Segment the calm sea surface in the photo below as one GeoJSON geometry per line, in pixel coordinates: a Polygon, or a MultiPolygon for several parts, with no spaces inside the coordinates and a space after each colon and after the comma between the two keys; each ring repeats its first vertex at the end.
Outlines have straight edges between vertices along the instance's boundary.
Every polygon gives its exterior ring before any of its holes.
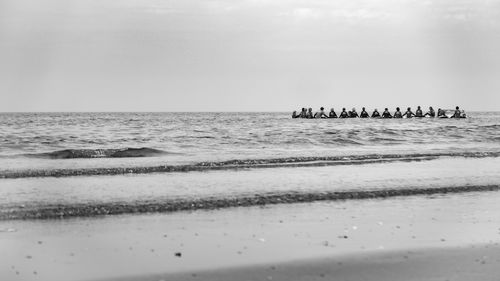
{"type": "Polygon", "coordinates": [[[21,167],[29,168],[41,161],[51,167],[67,167],[66,163],[88,166],[112,165],[146,165],[150,163],[181,163],[243,159],[266,159],[275,158],[385,154],[406,154],[439,153],[452,154],[466,152],[500,152],[500,112],[473,112],[468,119],[436,119],[432,118],[416,119],[292,119],[285,113],[8,113],[0,114],[0,161],[2,169],[21,167]],[[125,150],[132,148],[145,148],[132,153],[128,156],[146,156],[127,161],[119,154],[113,155],[114,150],[125,150]],[[74,162],[67,159],[87,158],[74,162]],[[90,161],[96,157],[99,161],[90,161]]]}
{"type": "MultiPolygon", "coordinates": [[[[283,196],[287,198],[296,193],[327,193],[332,191],[412,189],[436,187],[498,186],[500,180],[500,112],[469,112],[467,119],[292,119],[287,113],[0,113],[0,216],[15,217],[22,212],[36,212],[44,208],[83,205],[115,206],[119,201],[125,209],[149,202],[155,202],[164,207],[178,199],[189,205],[193,198],[217,198],[223,200],[244,196],[283,196]]],[[[85,215],[87,210],[75,208],[79,210],[85,215]]],[[[253,205],[250,201],[241,205],[253,205]]]]}

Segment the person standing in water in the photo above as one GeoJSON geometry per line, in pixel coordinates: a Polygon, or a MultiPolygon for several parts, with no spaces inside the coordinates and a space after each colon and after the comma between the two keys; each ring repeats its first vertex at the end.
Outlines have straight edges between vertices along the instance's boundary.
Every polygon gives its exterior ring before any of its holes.
{"type": "Polygon", "coordinates": [[[371,118],[380,118],[380,114],[376,108],[375,108],[371,116],[371,118]]]}
{"type": "Polygon", "coordinates": [[[438,108],[438,112],[437,114],[439,118],[448,118],[448,117],[445,112],[445,110],[443,110],[440,108],[438,108]]]}
{"type": "Polygon", "coordinates": [[[397,106],[396,111],[393,116],[395,118],[401,118],[403,117],[402,115],[402,111],[401,113],[399,106],[398,108],[397,106]]]}
{"type": "Polygon", "coordinates": [[[337,118],[337,114],[335,113],[334,108],[331,108],[330,112],[329,113],[329,118],[337,118]]]}
{"type": "Polygon", "coordinates": [[[411,107],[408,107],[406,112],[404,114],[405,117],[408,118],[413,118],[411,117],[416,115],[411,111],[411,107]]]}
{"type": "Polygon", "coordinates": [[[300,118],[306,118],[307,113],[306,108],[302,108],[301,113],[299,115],[300,118]]]}
{"type": "Polygon", "coordinates": [[[327,118],[329,117],[325,114],[324,109],[324,107],[321,107],[319,112],[316,112],[314,116],[314,118],[327,118]]]}
{"type": "Polygon", "coordinates": [[[422,110],[420,106],[418,106],[416,111],[415,113],[415,117],[419,117],[420,118],[424,117],[422,110]]]}
{"type": "Polygon", "coordinates": [[[429,111],[423,116],[436,117],[434,116],[436,115],[434,110],[431,105],[429,108],[429,111]]]}
{"type": "Polygon", "coordinates": [[[313,111],[312,113],[312,108],[308,108],[308,110],[306,114],[306,118],[310,119],[313,118],[314,118],[313,111]]]}
{"type": "Polygon", "coordinates": [[[345,108],[343,108],[341,113],[340,114],[339,118],[347,118],[349,117],[348,113],[347,113],[345,108]]]}
{"type": "Polygon", "coordinates": [[[453,115],[449,118],[461,118],[462,114],[458,106],[457,105],[453,115]]]}
{"type": "Polygon", "coordinates": [[[355,108],[352,108],[352,111],[349,112],[349,118],[357,118],[359,117],[358,113],[357,113],[355,108]]]}
{"type": "Polygon", "coordinates": [[[393,118],[388,109],[389,108],[385,108],[384,112],[382,114],[382,118],[393,118]]]}
{"type": "Polygon", "coordinates": [[[363,107],[361,112],[360,114],[360,118],[368,118],[369,116],[369,115],[365,109],[365,107],[363,107]]]}

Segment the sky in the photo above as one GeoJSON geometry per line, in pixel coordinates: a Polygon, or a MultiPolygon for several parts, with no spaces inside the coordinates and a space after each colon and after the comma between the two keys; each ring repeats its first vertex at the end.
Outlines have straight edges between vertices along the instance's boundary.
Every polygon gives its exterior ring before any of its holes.
{"type": "Polygon", "coordinates": [[[500,0],[223,0],[0,0],[0,111],[290,111],[303,107],[325,108],[430,106],[448,108],[458,105],[467,110],[500,110],[500,0]]]}

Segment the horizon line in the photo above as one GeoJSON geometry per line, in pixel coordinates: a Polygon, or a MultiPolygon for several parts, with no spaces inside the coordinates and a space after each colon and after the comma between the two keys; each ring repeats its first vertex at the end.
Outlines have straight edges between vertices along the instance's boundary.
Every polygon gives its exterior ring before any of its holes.
{"type": "MultiPolygon", "coordinates": [[[[4,114],[27,113],[290,113],[295,110],[281,111],[283,110],[259,111],[228,111],[222,110],[220,111],[0,111],[0,114],[4,114]]],[[[500,112],[500,110],[466,110],[472,112],[500,112]]],[[[444,110],[456,110],[453,108],[441,108],[444,110]]],[[[464,111],[466,109],[460,108],[464,111]]],[[[300,110],[301,108],[297,109],[300,110]]]]}

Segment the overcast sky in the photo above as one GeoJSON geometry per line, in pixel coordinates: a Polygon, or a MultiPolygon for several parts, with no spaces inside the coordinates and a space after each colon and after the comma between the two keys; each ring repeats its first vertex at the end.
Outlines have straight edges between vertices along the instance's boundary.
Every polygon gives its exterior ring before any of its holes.
{"type": "Polygon", "coordinates": [[[462,0],[370,0],[366,1],[342,0],[29,0],[0,0],[0,111],[291,111],[300,107],[387,107],[420,105],[451,108],[457,104],[468,110],[500,110],[500,1],[462,0]]]}

